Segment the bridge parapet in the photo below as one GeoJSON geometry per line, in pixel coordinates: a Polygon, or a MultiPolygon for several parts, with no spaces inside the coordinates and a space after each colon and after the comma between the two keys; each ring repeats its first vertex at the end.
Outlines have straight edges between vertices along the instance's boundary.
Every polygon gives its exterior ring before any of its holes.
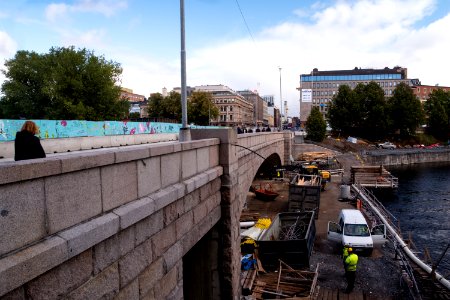
{"type": "Polygon", "coordinates": [[[67,154],[49,158],[15,162],[0,163],[0,237],[0,297],[26,293],[35,298],[89,298],[120,294],[132,289],[141,297],[150,294],[157,298],[164,298],[170,293],[181,293],[180,288],[182,257],[220,220],[220,178],[223,169],[219,164],[219,139],[209,139],[182,143],[172,142],[88,151],[67,154]],[[64,275],[69,277],[76,276],[62,281],[54,281],[64,275]],[[146,282],[144,278],[152,275],[152,280],[146,282]]]}
{"type": "Polygon", "coordinates": [[[67,298],[72,299],[112,298],[125,299],[149,298],[162,299],[182,299],[186,292],[194,299],[198,290],[192,280],[206,278],[201,291],[207,291],[210,299],[232,299],[240,296],[240,246],[239,219],[248,189],[259,167],[267,160],[281,162],[290,156],[290,133],[257,133],[239,136],[230,128],[196,129],[191,132],[193,142],[168,142],[59,154],[42,159],[14,162],[0,162],[0,286],[0,297],[24,299],[25,295],[35,299],[67,298]],[[196,262],[201,262],[202,268],[198,267],[196,262]],[[247,147],[250,151],[236,145],[247,147]]]}

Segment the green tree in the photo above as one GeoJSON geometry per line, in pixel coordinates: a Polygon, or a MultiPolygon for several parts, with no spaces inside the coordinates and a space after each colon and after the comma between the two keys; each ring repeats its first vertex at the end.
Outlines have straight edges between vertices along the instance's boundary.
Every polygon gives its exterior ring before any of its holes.
{"type": "Polygon", "coordinates": [[[387,130],[389,126],[389,116],[387,110],[387,103],[385,99],[383,90],[375,81],[371,81],[361,89],[361,94],[357,96],[362,100],[362,108],[364,115],[361,126],[361,136],[371,139],[378,139],[383,138],[388,134],[387,130]]]}
{"type": "Polygon", "coordinates": [[[164,96],[160,93],[154,93],[153,95],[152,93],[148,99],[148,103],[147,112],[150,118],[165,118],[163,108],[164,96]]]}
{"type": "Polygon", "coordinates": [[[437,89],[432,91],[424,105],[424,108],[427,115],[427,132],[435,137],[435,138],[443,140],[450,138],[450,92],[447,92],[441,89],[437,89]]]}
{"type": "Polygon", "coordinates": [[[213,99],[212,94],[207,92],[203,92],[199,91],[200,92],[193,92],[189,98],[188,105],[188,121],[195,124],[200,125],[209,125],[210,119],[216,119],[219,115],[219,111],[217,107],[212,103],[213,99]]]}
{"type": "Polygon", "coordinates": [[[121,119],[127,116],[130,104],[125,100],[120,98],[120,87],[116,85],[120,80],[122,70],[119,64],[94,55],[92,51],[81,49],[77,50],[73,47],[51,48],[48,54],[39,54],[27,51],[18,51],[13,59],[7,60],[5,64],[6,69],[3,73],[6,79],[2,86],[3,96],[0,100],[0,114],[4,117],[10,118],[57,119],[81,119],[92,120],[121,119]]]}
{"type": "Polygon", "coordinates": [[[328,122],[333,130],[340,132],[343,134],[347,134],[351,135],[356,129],[355,127],[357,123],[358,117],[354,116],[354,113],[361,111],[357,106],[355,99],[354,93],[348,85],[341,85],[338,90],[338,93],[334,96],[329,104],[327,115],[328,122]]]}
{"type": "Polygon", "coordinates": [[[181,123],[182,117],[181,98],[181,94],[174,91],[171,91],[168,96],[165,97],[163,102],[162,109],[164,117],[169,119],[176,120],[180,123],[181,123]]]}
{"type": "Polygon", "coordinates": [[[394,88],[393,95],[388,102],[390,119],[391,121],[390,127],[392,132],[398,131],[403,138],[415,134],[416,129],[424,122],[424,113],[419,99],[414,94],[411,88],[407,84],[402,82],[394,88]]]}
{"type": "Polygon", "coordinates": [[[325,138],[326,132],[326,123],[318,107],[313,107],[310,114],[307,119],[305,126],[307,133],[307,138],[313,141],[321,142],[325,138]]]}

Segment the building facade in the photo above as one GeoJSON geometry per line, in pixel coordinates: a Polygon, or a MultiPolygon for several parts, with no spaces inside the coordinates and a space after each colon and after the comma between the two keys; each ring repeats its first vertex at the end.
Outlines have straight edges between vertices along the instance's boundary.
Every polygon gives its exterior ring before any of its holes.
{"type": "Polygon", "coordinates": [[[302,124],[306,121],[313,107],[318,107],[321,112],[325,116],[328,110],[328,106],[332,98],[338,91],[340,85],[347,85],[353,89],[360,83],[367,84],[372,81],[378,83],[383,90],[386,97],[392,96],[393,91],[397,85],[403,82],[411,86],[411,80],[407,78],[407,68],[397,67],[391,69],[387,67],[383,69],[367,69],[355,68],[351,70],[320,71],[315,67],[310,74],[304,74],[300,75],[300,85],[298,89],[300,92],[300,120],[302,124]]]}
{"type": "Polygon", "coordinates": [[[257,92],[248,90],[245,90],[241,91],[237,91],[237,93],[241,95],[246,99],[253,104],[253,124],[257,126],[269,125],[268,124],[268,119],[264,119],[265,113],[264,115],[265,109],[267,112],[267,104],[263,99],[257,92]]]}
{"type": "Polygon", "coordinates": [[[428,100],[429,96],[434,90],[441,89],[447,92],[450,91],[450,87],[441,86],[435,85],[434,86],[430,85],[421,85],[419,81],[417,84],[412,86],[413,93],[416,95],[421,102],[422,103],[426,102],[428,100]]]}
{"type": "Polygon", "coordinates": [[[254,126],[254,116],[253,103],[227,86],[221,85],[203,85],[194,87],[195,91],[211,92],[213,99],[213,103],[219,110],[219,115],[217,119],[211,119],[211,125],[216,126],[227,126],[231,127],[236,126],[254,126]]]}

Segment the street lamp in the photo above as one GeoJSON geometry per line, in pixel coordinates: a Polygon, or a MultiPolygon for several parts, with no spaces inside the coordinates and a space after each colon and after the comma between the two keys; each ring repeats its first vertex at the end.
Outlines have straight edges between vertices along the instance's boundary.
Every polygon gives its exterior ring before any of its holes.
{"type": "Polygon", "coordinates": [[[179,142],[188,141],[191,139],[190,132],[190,128],[188,127],[187,110],[187,102],[186,79],[186,61],[185,38],[185,28],[184,5],[184,0],[180,0],[180,21],[181,49],[180,53],[181,63],[181,95],[182,117],[182,126],[179,132],[179,142]]]}
{"type": "Polygon", "coordinates": [[[281,78],[281,69],[283,68],[279,67],[278,66],[279,70],[279,74],[280,74],[279,78],[280,84],[279,82],[280,88],[280,131],[282,131],[283,116],[282,114],[283,110],[282,95],[281,78]]]}

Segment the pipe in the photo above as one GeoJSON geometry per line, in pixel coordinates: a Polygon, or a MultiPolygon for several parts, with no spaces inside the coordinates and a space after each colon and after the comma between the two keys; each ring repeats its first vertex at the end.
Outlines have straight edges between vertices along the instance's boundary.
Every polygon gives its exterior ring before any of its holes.
{"type": "MultiPolygon", "coordinates": [[[[378,216],[390,232],[395,238],[401,247],[411,260],[415,263],[421,268],[429,274],[433,273],[432,272],[432,268],[426,264],[421,260],[411,251],[403,240],[396,231],[389,223],[384,217],[378,209],[378,208],[373,205],[371,201],[367,198],[365,194],[359,190],[354,183],[352,186],[371,208],[378,216]]],[[[435,271],[435,278],[445,287],[450,290],[450,282],[441,275],[435,271]]]]}

